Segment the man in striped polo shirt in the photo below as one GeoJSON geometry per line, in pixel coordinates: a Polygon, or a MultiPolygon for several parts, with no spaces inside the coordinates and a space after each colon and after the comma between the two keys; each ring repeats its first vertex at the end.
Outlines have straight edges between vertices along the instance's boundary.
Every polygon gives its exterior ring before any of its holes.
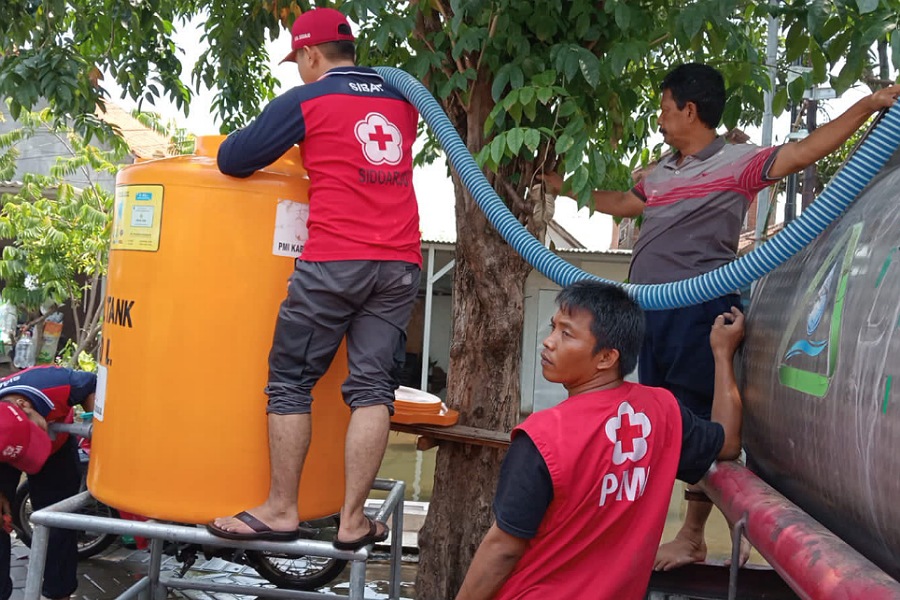
{"type": "MultiPolygon", "coordinates": [[[[724,80],[719,72],[707,65],[692,63],[677,66],[663,79],[659,129],[674,152],[665,158],[630,191],[592,191],[594,209],[617,217],[643,217],[640,235],[634,248],[629,277],[630,283],[655,284],[681,280],[700,275],[735,260],[740,233],[747,210],[758,192],[786,176],[801,170],[840,147],[874,112],[891,106],[900,92],[900,85],[889,86],[858,101],[840,116],[819,128],[803,140],[777,147],[760,148],[751,144],[728,144],[716,132],[726,101],[724,80]]],[[[647,312],[646,333],[638,364],[640,383],[669,389],[683,405],[702,418],[709,419],[713,396],[714,364],[707,336],[716,317],[741,303],[738,291],[692,307],[647,312]]],[[[654,569],[667,570],[706,559],[704,528],[712,507],[706,502],[689,502],[685,523],[673,541],[660,545],[654,569]]],[[[564,187],[564,180],[554,172],[543,176],[549,192],[557,195],[564,187]]],[[[750,548],[743,548],[741,560],[745,562],[750,548]]]]}

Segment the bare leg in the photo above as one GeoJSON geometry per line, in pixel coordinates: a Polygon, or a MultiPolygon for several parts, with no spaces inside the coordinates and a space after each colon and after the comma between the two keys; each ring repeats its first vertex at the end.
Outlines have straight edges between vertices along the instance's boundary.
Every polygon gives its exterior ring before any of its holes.
{"type": "Polygon", "coordinates": [[[707,549],[704,539],[705,531],[705,525],[711,512],[713,505],[707,502],[689,501],[684,524],[673,540],[661,545],[658,549],[654,565],[654,571],[668,571],[688,564],[705,561],[707,549]]]}
{"type": "Polygon", "coordinates": [[[344,504],[341,510],[340,526],[337,537],[342,541],[354,540],[369,533],[369,524],[363,512],[364,503],[369,494],[384,454],[388,439],[390,420],[388,408],[382,405],[357,408],[353,411],[346,436],[345,457],[345,495],[344,504]]]}
{"type": "MultiPolygon", "coordinates": [[[[299,523],[298,512],[298,488],[303,465],[309,447],[311,436],[311,414],[292,414],[286,415],[268,414],[268,422],[270,469],[270,488],[268,498],[262,505],[252,508],[247,511],[275,531],[290,531],[296,529],[299,523]]],[[[233,517],[222,517],[215,519],[214,524],[218,527],[234,533],[253,533],[249,526],[233,517]]]]}

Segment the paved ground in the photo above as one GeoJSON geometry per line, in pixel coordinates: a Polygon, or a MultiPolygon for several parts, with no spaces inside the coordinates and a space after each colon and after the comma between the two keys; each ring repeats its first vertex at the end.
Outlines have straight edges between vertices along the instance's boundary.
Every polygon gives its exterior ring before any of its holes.
{"type": "MultiPolygon", "coordinates": [[[[146,573],[149,560],[149,552],[145,550],[130,550],[116,543],[110,549],[96,557],[79,563],[79,587],[73,600],[109,600],[116,597],[140,579],[146,573]]],[[[272,586],[257,574],[251,567],[228,562],[218,558],[206,561],[202,556],[185,576],[191,578],[209,580],[218,583],[240,584],[256,587],[272,586]]],[[[367,568],[369,582],[366,591],[366,598],[377,599],[387,598],[388,557],[376,555],[367,568]]],[[[23,600],[28,561],[28,548],[16,540],[12,549],[11,575],[14,583],[14,591],[11,600],[23,600]]],[[[240,595],[218,593],[212,594],[195,591],[171,591],[168,598],[187,598],[201,600],[239,600],[256,598],[256,594],[240,595]]],[[[401,575],[402,585],[401,598],[414,599],[415,557],[405,557],[401,575]]],[[[320,591],[346,596],[350,587],[347,581],[349,566],[341,576],[320,591]]],[[[174,557],[164,555],[163,572],[178,570],[182,565],[174,557]]]]}

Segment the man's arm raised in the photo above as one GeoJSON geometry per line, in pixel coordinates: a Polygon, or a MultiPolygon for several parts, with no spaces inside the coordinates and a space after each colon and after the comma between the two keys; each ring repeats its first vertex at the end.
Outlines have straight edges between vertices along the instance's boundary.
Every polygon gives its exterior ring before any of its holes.
{"type": "Polygon", "coordinates": [[[837,118],[818,128],[801,141],[784,145],[779,151],[768,173],[769,178],[777,179],[799,171],[812,164],[837,149],[856,131],[860,128],[873,113],[891,106],[900,94],[900,85],[894,85],[879,90],[857,102],[837,118]]]}

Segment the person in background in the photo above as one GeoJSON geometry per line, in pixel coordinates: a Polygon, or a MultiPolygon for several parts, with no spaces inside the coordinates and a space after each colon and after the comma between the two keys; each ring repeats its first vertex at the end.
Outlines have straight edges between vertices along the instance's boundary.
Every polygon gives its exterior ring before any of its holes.
{"type": "Polygon", "coordinates": [[[624,382],[624,376],[634,369],[644,333],[644,313],[625,291],[615,285],[585,280],[564,288],[557,297],[557,308],[541,354],[542,376],[565,387],[569,397],[558,405],[532,414],[512,432],[512,441],[502,466],[493,506],[495,521],[479,546],[456,600],[572,598],[590,600],[643,600],[664,525],[675,477],[696,484],[715,461],[738,458],[741,446],[741,402],[731,362],[743,336],[743,315],[736,307],[718,316],[707,335],[715,358],[715,388],[711,422],[698,418],[665,389],[624,382]]]}
{"type": "MultiPolygon", "coordinates": [[[[620,217],[644,217],[633,253],[628,281],[637,284],[661,284],[701,275],[735,260],[744,218],[757,193],[791,173],[796,173],[837,149],[876,112],[892,105],[900,92],[900,85],[886,87],[858,101],[840,116],[818,128],[800,142],[763,148],[750,144],[728,144],[716,133],[726,102],[725,82],[719,72],[706,64],[688,63],[675,68],[664,77],[658,126],[665,142],[675,149],[629,191],[592,191],[590,202],[597,211],[620,217]]],[[[707,341],[708,329],[719,315],[740,304],[740,295],[736,292],[694,306],[648,312],[646,334],[639,361],[639,382],[668,389],[697,416],[708,421],[712,407],[715,363],[707,341]]],[[[658,570],[667,570],[706,559],[704,528],[712,507],[708,502],[690,501],[683,526],[674,540],[661,546],[654,566],[658,570]]],[[[560,174],[548,173],[543,176],[548,192],[556,195],[566,187],[560,174]]],[[[741,564],[749,557],[749,544],[742,543],[741,564]]]]}
{"type": "MultiPolygon", "coordinates": [[[[97,379],[96,374],[53,366],[29,368],[0,380],[0,506],[4,515],[10,513],[9,500],[14,496],[23,472],[28,475],[33,509],[38,510],[77,494],[82,483],[76,441],[66,434],[58,434],[52,439],[47,429],[50,423],[72,422],[73,406],[80,405],[87,411],[93,411],[97,379]]],[[[53,600],[68,599],[77,589],[77,531],[51,528],[49,538],[42,592],[43,597],[53,600]]],[[[10,576],[11,542],[8,527],[0,535],[0,600],[8,600],[12,593],[12,581],[10,576]]]]}

